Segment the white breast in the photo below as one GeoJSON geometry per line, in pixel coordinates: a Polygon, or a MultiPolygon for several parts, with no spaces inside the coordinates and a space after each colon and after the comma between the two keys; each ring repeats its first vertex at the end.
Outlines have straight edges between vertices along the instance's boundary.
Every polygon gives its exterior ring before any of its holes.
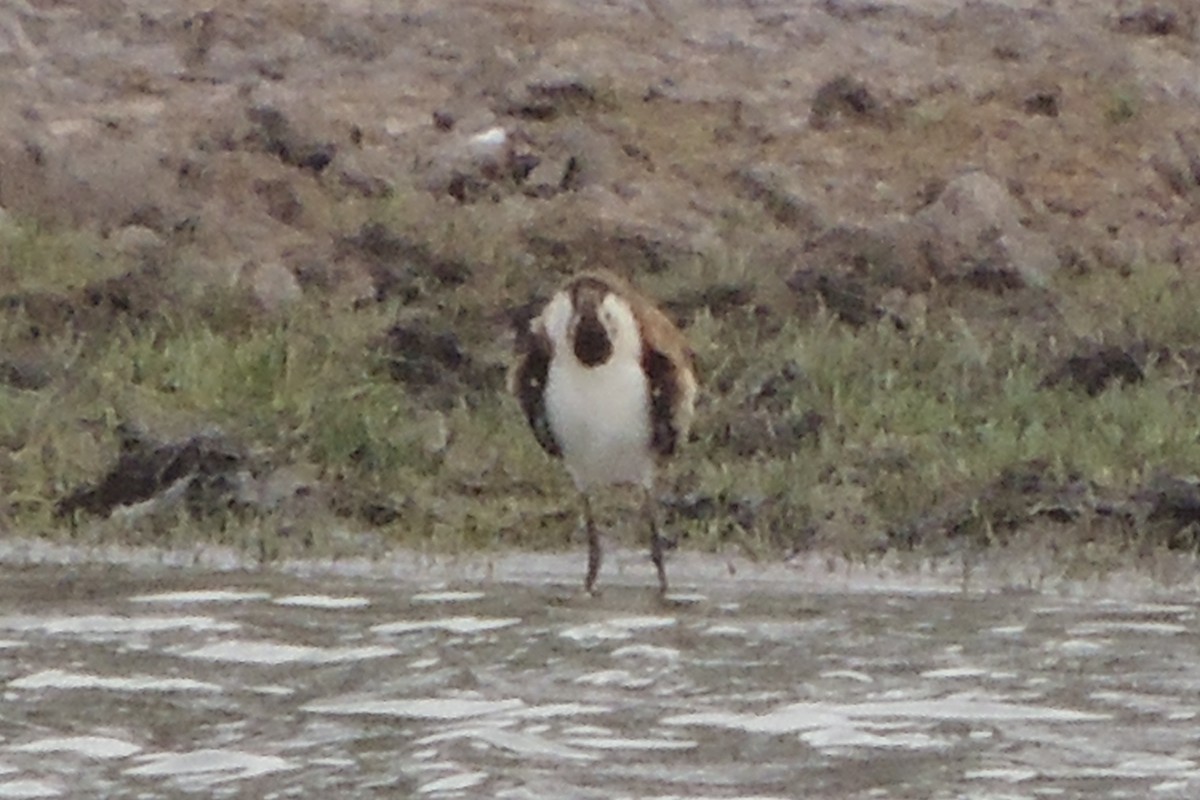
{"type": "Polygon", "coordinates": [[[614,357],[598,367],[585,368],[568,352],[560,352],[550,364],[546,388],[546,408],[548,419],[562,450],[566,466],[580,491],[607,484],[626,483],[651,486],[655,464],[650,445],[649,395],[646,377],[639,362],[635,359],[614,357]]]}

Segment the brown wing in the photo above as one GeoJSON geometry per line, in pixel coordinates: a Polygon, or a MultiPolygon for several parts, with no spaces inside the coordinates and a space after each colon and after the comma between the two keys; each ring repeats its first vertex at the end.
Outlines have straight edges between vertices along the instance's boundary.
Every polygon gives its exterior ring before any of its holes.
{"type": "Polygon", "coordinates": [[[635,295],[642,327],[643,353],[642,364],[649,382],[651,405],[651,443],[655,452],[662,456],[670,456],[674,454],[680,442],[686,438],[692,420],[697,389],[693,354],[681,332],[660,310],[643,298],[635,295]]]}
{"type": "Polygon", "coordinates": [[[517,345],[519,356],[510,375],[510,389],[515,394],[538,443],[550,456],[561,457],[562,449],[555,437],[546,413],[545,398],[545,389],[550,362],[553,355],[553,345],[542,328],[539,320],[535,319],[530,327],[529,332],[518,338],[517,345]]]}

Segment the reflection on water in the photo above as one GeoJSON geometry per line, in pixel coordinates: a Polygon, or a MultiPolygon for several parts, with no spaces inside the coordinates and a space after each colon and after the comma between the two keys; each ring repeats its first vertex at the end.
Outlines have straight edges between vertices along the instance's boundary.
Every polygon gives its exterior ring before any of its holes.
{"type": "Polygon", "coordinates": [[[599,599],[564,599],[560,586],[476,581],[449,586],[409,580],[77,566],[0,567],[0,670],[5,712],[0,718],[0,798],[157,795],[554,798],[789,798],[1200,797],[1200,664],[1196,602],[1157,603],[1002,593],[968,596],[947,591],[799,593],[712,580],[707,595],[689,595],[663,607],[650,589],[622,587],[599,599]]]}

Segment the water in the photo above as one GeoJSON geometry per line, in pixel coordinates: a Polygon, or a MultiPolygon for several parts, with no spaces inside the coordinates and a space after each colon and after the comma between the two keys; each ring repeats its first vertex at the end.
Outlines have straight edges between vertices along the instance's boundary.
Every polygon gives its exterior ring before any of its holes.
{"type": "Polygon", "coordinates": [[[878,582],[865,572],[852,581],[762,580],[713,573],[665,606],[656,601],[648,564],[614,576],[599,600],[571,595],[580,557],[542,563],[523,558],[510,563],[562,564],[539,579],[477,576],[470,570],[399,570],[403,575],[321,569],[266,573],[142,564],[50,563],[0,566],[0,799],[53,797],[784,798],[1187,798],[1200,796],[1200,633],[1196,595],[998,591],[961,593],[951,583],[902,575],[878,582]]]}

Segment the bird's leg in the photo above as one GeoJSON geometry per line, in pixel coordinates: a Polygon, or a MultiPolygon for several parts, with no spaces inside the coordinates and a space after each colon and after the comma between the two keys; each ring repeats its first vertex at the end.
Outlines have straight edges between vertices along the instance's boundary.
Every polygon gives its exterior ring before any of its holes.
{"type": "Polygon", "coordinates": [[[668,589],[668,584],[664,562],[663,546],[664,541],[660,533],[657,516],[657,505],[653,485],[645,487],[643,499],[643,512],[647,519],[650,532],[650,554],[657,571],[660,592],[660,596],[666,596],[668,589]]]}
{"type": "Polygon", "coordinates": [[[588,543],[588,562],[585,583],[585,591],[590,594],[596,594],[595,584],[602,560],[602,553],[599,533],[593,515],[589,496],[585,492],[582,496],[588,543]]]}

